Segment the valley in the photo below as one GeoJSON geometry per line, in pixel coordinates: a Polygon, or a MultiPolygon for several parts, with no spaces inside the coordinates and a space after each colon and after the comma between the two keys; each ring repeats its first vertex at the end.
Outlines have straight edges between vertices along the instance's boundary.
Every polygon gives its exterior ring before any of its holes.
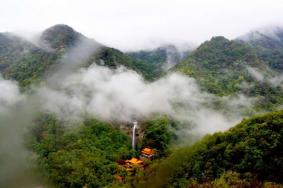
{"type": "Polygon", "coordinates": [[[1,143],[11,143],[9,147],[4,144],[0,146],[0,163],[5,164],[0,172],[0,187],[17,187],[13,183],[30,173],[39,175],[36,179],[26,183],[26,187],[32,185],[47,187],[91,188],[96,187],[282,187],[283,152],[283,77],[282,73],[283,51],[283,29],[276,28],[276,40],[266,33],[255,32],[230,40],[222,36],[215,36],[194,48],[182,49],[170,44],[150,50],[122,51],[105,45],[80,33],[67,25],[59,24],[44,30],[36,41],[29,41],[11,33],[0,33],[0,90],[0,105],[1,143]],[[21,165],[13,166],[16,161],[21,161],[21,165]]]}

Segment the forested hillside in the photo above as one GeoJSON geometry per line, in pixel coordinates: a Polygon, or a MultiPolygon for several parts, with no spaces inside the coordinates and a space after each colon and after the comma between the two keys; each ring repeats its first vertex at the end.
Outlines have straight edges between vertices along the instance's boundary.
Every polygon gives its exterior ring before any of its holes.
{"type": "Polygon", "coordinates": [[[280,74],[272,71],[266,62],[258,56],[256,50],[248,44],[241,41],[231,41],[223,37],[214,37],[209,41],[207,41],[202,44],[186,58],[186,59],[176,66],[177,70],[187,75],[194,77],[202,87],[204,89],[211,93],[222,96],[238,93],[244,93],[250,96],[263,97],[259,105],[260,108],[272,108],[278,104],[282,104],[283,100],[282,96],[282,86],[275,84],[271,84],[270,79],[274,76],[279,76],[280,74]],[[261,79],[254,75],[254,71],[260,75],[261,79]]]}
{"type": "Polygon", "coordinates": [[[149,75],[150,73],[150,77],[154,79],[158,78],[163,75],[171,68],[175,66],[185,57],[189,54],[190,50],[187,49],[183,50],[178,49],[176,46],[172,45],[165,45],[152,50],[144,50],[132,52],[130,52],[126,53],[136,61],[144,64],[149,68],[146,70],[149,75]]]}
{"type": "Polygon", "coordinates": [[[151,73],[150,74],[151,66],[146,63],[134,61],[131,57],[116,49],[107,47],[93,40],[88,38],[66,25],[56,25],[45,30],[39,38],[36,45],[11,34],[4,33],[0,35],[0,65],[1,69],[0,70],[6,79],[13,79],[19,82],[23,87],[39,81],[52,70],[63,62],[67,64],[69,63],[65,61],[73,61],[72,64],[77,64],[78,68],[83,66],[87,66],[93,63],[95,63],[112,68],[115,68],[119,66],[125,66],[125,67],[136,71],[143,75],[147,79],[151,79],[156,76],[151,73]]]}
{"type": "Polygon", "coordinates": [[[28,146],[38,155],[36,160],[42,173],[58,187],[81,187],[85,186],[90,187],[102,187],[107,185],[114,181],[114,176],[118,170],[116,162],[119,159],[129,157],[131,149],[129,138],[123,133],[109,124],[93,119],[86,120],[74,129],[69,132],[65,126],[53,116],[48,114],[46,115],[41,115],[35,122],[35,123],[28,146]]]}
{"type": "MultiPolygon", "coordinates": [[[[23,141],[18,146],[28,154],[24,160],[29,169],[48,182],[48,186],[78,188],[109,187],[278,187],[282,186],[283,162],[283,78],[282,74],[283,60],[283,32],[279,28],[275,33],[276,39],[266,33],[256,32],[231,40],[221,36],[213,37],[193,50],[180,51],[177,47],[170,45],[151,50],[144,50],[133,52],[124,52],[104,45],[83,35],[67,25],[56,25],[43,31],[37,40],[31,42],[10,33],[0,33],[0,89],[4,92],[0,97],[0,120],[4,143],[11,143],[11,148],[0,146],[5,152],[17,157],[13,149],[13,142],[9,132],[16,132],[23,141]]],[[[19,178],[12,175],[9,182],[0,182],[0,187],[9,185],[19,178]]],[[[0,164],[4,161],[9,161],[8,166],[14,158],[0,156],[0,164]]]]}
{"type": "Polygon", "coordinates": [[[283,56],[283,31],[282,27],[276,27],[269,31],[253,31],[245,35],[238,38],[238,40],[244,41],[245,42],[249,44],[256,49],[256,51],[259,57],[263,59],[272,69],[282,73],[283,68],[282,64],[283,56]]]}
{"type": "Polygon", "coordinates": [[[140,185],[140,187],[200,187],[204,186],[213,187],[228,187],[232,186],[255,187],[262,187],[264,182],[271,182],[282,183],[283,155],[282,151],[283,147],[283,110],[255,117],[249,119],[245,119],[239,124],[225,132],[221,132],[206,136],[192,146],[179,149],[175,151],[168,157],[145,172],[145,183],[140,185]]]}

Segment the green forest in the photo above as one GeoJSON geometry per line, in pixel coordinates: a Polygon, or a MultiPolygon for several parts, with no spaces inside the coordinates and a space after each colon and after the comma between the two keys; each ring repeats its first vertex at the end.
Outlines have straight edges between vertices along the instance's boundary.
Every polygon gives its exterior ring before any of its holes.
{"type": "MultiPolygon", "coordinates": [[[[194,49],[182,51],[171,45],[166,45],[155,49],[126,52],[107,46],[85,36],[66,25],[56,25],[43,31],[39,38],[39,43],[35,44],[10,33],[0,33],[0,84],[4,79],[5,92],[9,92],[5,84],[15,84],[22,96],[18,103],[2,113],[1,106],[10,105],[10,101],[6,102],[0,97],[0,118],[6,119],[8,113],[16,114],[11,119],[28,119],[27,126],[22,128],[24,148],[29,154],[27,158],[29,169],[43,179],[46,187],[57,188],[99,188],[103,187],[150,188],[182,187],[193,188],[242,188],[255,187],[278,188],[283,186],[283,92],[282,81],[283,43],[266,36],[245,41],[240,39],[229,40],[222,36],[216,36],[204,42],[194,49]],[[210,126],[210,121],[215,120],[221,127],[222,121],[236,116],[238,124],[229,124],[229,129],[219,128],[215,131],[203,134],[196,131],[199,125],[210,126]],[[99,78],[109,85],[99,85],[88,77],[81,76],[95,64],[104,68],[113,75],[104,74],[99,78]],[[192,85],[181,85],[184,91],[194,85],[193,93],[178,95],[180,88],[175,85],[170,88],[173,92],[164,89],[161,84],[170,85],[170,76],[175,74],[192,85]],[[93,102],[91,98],[93,91],[87,87],[89,83],[96,89],[94,93],[99,91],[113,103],[105,103],[115,107],[110,111],[102,104],[93,102]],[[38,90],[47,95],[51,93],[54,100],[50,105],[45,105],[50,101],[38,101],[37,94],[38,90]],[[256,102],[249,104],[234,105],[232,99],[242,96],[256,102]],[[48,84],[54,73],[71,80],[58,79],[49,89],[48,84]],[[116,82],[122,73],[130,76],[130,83],[123,74],[121,80],[123,88],[116,82]],[[137,89],[137,93],[133,92],[131,83],[143,83],[137,89]],[[31,113],[31,117],[23,118],[18,114],[23,107],[25,115],[31,113]],[[68,73],[82,73],[72,77],[63,72],[64,68],[69,68],[68,73]],[[110,92],[111,88],[123,91],[116,96],[110,92]],[[124,102],[124,98],[132,104],[130,109],[124,102]],[[177,92],[176,97],[161,97],[177,92]],[[213,113],[219,115],[213,120],[209,119],[213,113]],[[148,103],[148,96],[157,97],[148,103]],[[152,90],[163,93],[150,95],[152,90]],[[114,114],[117,119],[105,118],[114,114]],[[138,129],[133,126],[134,120],[138,123],[138,129]],[[84,80],[83,84],[79,85],[76,80],[84,80]],[[90,108],[97,114],[88,113],[90,108]],[[150,104],[144,108],[142,102],[150,104]],[[70,110],[72,115],[65,117],[70,110]],[[245,106],[245,110],[240,109],[241,105],[245,106]],[[74,92],[71,87],[78,88],[74,92]],[[158,106],[164,105],[164,110],[158,106]],[[180,98],[187,100],[180,102],[180,98]],[[58,107],[56,103],[64,105],[58,107]],[[71,105],[76,106],[72,110],[71,105]],[[56,110],[50,110],[50,106],[56,110]]],[[[0,187],[8,184],[0,181],[0,187]]],[[[4,157],[0,156],[0,167],[4,157]]],[[[102,101],[103,97],[97,96],[102,101]]]]}

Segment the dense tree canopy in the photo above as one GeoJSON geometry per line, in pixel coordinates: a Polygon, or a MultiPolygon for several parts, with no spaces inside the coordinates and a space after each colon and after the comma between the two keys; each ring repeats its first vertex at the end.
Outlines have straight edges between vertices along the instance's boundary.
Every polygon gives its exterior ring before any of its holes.
{"type": "Polygon", "coordinates": [[[283,165],[283,111],[279,111],[248,119],[246,119],[236,126],[225,132],[221,132],[206,136],[202,140],[190,147],[181,148],[175,152],[167,159],[160,163],[155,171],[151,169],[151,173],[148,174],[148,180],[146,185],[150,187],[184,187],[193,181],[202,182],[210,181],[221,176],[225,171],[234,171],[238,173],[249,173],[261,180],[272,181],[282,183],[283,165]]]}
{"type": "Polygon", "coordinates": [[[248,44],[241,41],[231,41],[223,37],[214,37],[210,40],[203,43],[176,67],[177,70],[187,75],[194,77],[203,89],[211,93],[221,96],[232,95],[236,93],[243,93],[251,97],[258,97],[259,101],[257,105],[256,109],[264,109],[275,110],[283,101],[283,92],[282,87],[270,83],[267,78],[264,80],[259,80],[251,74],[250,69],[258,70],[263,77],[267,75],[271,76],[275,76],[277,72],[270,72],[268,65],[268,62],[263,61],[263,59],[257,55],[257,50],[248,44]]]}
{"type": "Polygon", "coordinates": [[[114,181],[114,174],[117,173],[117,166],[116,161],[121,158],[130,156],[130,140],[125,134],[107,124],[94,119],[86,120],[78,127],[69,131],[61,125],[59,121],[52,116],[48,115],[44,115],[37,120],[33,132],[34,138],[32,142],[31,141],[32,148],[38,156],[37,161],[42,172],[58,187],[81,187],[85,186],[92,187],[102,187],[107,185],[114,181]]]}
{"type": "Polygon", "coordinates": [[[142,144],[143,147],[149,147],[157,150],[159,155],[161,156],[165,154],[166,154],[173,137],[173,135],[172,124],[174,127],[174,122],[171,120],[166,116],[158,116],[147,122],[146,123],[146,127],[144,133],[142,144]]]}

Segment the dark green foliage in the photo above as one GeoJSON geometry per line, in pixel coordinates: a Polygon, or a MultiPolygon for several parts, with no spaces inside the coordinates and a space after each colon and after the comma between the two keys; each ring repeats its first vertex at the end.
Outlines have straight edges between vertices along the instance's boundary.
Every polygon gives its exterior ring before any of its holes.
{"type": "Polygon", "coordinates": [[[162,64],[166,62],[167,58],[167,54],[166,49],[164,49],[158,48],[158,49],[151,51],[144,51],[134,52],[128,53],[129,55],[135,59],[135,60],[148,62],[150,64],[162,64]]]}
{"type": "Polygon", "coordinates": [[[22,86],[26,86],[30,85],[30,84],[40,80],[45,72],[53,65],[57,64],[58,55],[51,53],[49,53],[39,49],[35,49],[37,50],[32,50],[31,52],[24,55],[15,63],[10,66],[10,67],[6,69],[5,73],[5,77],[11,79],[19,81],[20,85],[22,86]]]}
{"type": "Polygon", "coordinates": [[[167,117],[165,116],[161,116],[153,119],[148,122],[145,123],[146,125],[142,143],[143,148],[144,147],[148,147],[153,148],[157,150],[159,155],[161,156],[165,154],[166,154],[169,145],[172,139],[173,134],[172,127],[173,122],[167,117]]]}
{"type": "Polygon", "coordinates": [[[34,46],[28,42],[20,38],[9,33],[0,33],[0,72],[2,72],[8,67],[18,61],[21,57],[23,55],[27,53],[31,50],[34,49],[34,46]]]}
{"type": "Polygon", "coordinates": [[[222,37],[215,37],[210,40],[204,43],[198,48],[186,59],[177,67],[178,70],[193,77],[197,79],[202,87],[206,89],[210,92],[220,95],[225,95],[233,93],[240,90],[241,84],[244,80],[250,82],[252,79],[247,70],[246,69],[247,65],[251,65],[262,66],[256,59],[254,51],[246,44],[239,42],[234,41],[230,41],[222,37]]]}
{"type": "Polygon", "coordinates": [[[77,32],[68,26],[64,25],[56,25],[44,31],[40,38],[39,44],[43,45],[40,48],[29,42],[9,34],[0,34],[0,72],[8,79],[13,79],[18,81],[20,85],[25,87],[31,84],[41,80],[44,75],[51,71],[51,68],[61,63],[62,58],[71,50],[71,56],[73,52],[72,53],[73,48],[78,48],[78,54],[74,57],[70,57],[74,64],[79,65],[76,67],[88,66],[93,63],[95,63],[112,68],[116,68],[119,66],[123,66],[129,69],[134,70],[141,74],[146,79],[151,80],[155,77],[156,73],[151,71],[153,67],[143,62],[136,62],[129,56],[120,51],[113,48],[109,48],[102,45],[93,40],[88,38],[77,32]],[[86,50],[94,53],[85,53],[86,57],[76,58],[85,52],[86,50]]]}
{"type": "Polygon", "coordinates": [[[157,167],[156,176],[148,181],[148,185],[155,185],[152,187],[179,187],[186,184],[189,179],[197,180],[197,182],[210,181],[221,176],[226,171],[230,170],[241,173],[246,173],[248,172],[255,175],[260,180],[267,180],[282,183],[283,177],[283,111],[280,111],[244,120],[238,125],[226,132],[216,134],[207,136],[191,147],[179,149],[157,167]]]}
{"type": "Polygon", "coordinates": [[[147,80],[152,81],[157,79],[161,77],[164,72],[160,69],[159,65],[155,64],[149,64],[143,61],[135,61],[135,62],[134,66],[137,71],[142,73],[143,77],[147,80]]]}
{"type": "Polygon", "coordinates": [[[257,48],[257,53],[260,58],[261,59],[265,61],[268,66],[274,70],[282,73],[283,71],[283,62],[282,64],[283,58],[283,47],[280,49],[273,49],[263,48],[259,46],[255,46],[256,50],[257,48]]]}
{"type": "Polygon", "coordinates": [[[111,183],[114,179],[114,175],[117,171],[117,164],[114,162],[124,156],[128,156],[130,151],[130,142],[129,138],[118,130],[105,123],[93,119],[84,121],[77,129],[68,131],[63,128],[60,123],[52,116],[43,116],[36,121],[36,125],[33,132],[34,138],[32,142],[32,148],[38,155],[38,162],[42,172],[58,187],[81,187],[85,186],[92,187],[102,187],[111,183]]]}
{"type": "Polygon", "coordinates": [[[195,78],[203,89],[211,93],[222,96],[225,95],[232,95],[236,93],[244,93],[251,97],[259,97],[259,101],[256,108],[259,109],[265,109],[272,110],[282,104],[283,100],[283,92],[281,87],[276,87],[266,81],[262,82],[255,79],[248,70],[248,67],[255,67],[264,74],[270,74],[266,65],[258,56],[257,58],[256,50],[249,45],[241,41],[231,41],[222,37],[215,37],[204,43],[198,48],[182,62],[177,66],[177,70],[183,73],[191,76],[195,78]],[[243,86],[248,84],[248,87],[243,86]]]}
{"type": "Polygon", "coordinates": [[[59,50],[63,48],[69,48],[76,45],[79,41],[85,38],[83,35],[77,32],[72,28],[66,25],[62,25],[60,24],[51,27],[45,30],[42,34],[40,38],[42,43],[47,45],[52,48],[56,50],[59,50]]]}
{"type": "Polygon", "coordinates": [[[160,74],[156,72],[156,69],[154,64],[149,64],[142,61],[135,60],[133,59],[129,56],[118,50],[113,48],[103,47],[99,49],[97,53],[93,54],[88,61],[89,62],[88,64],[95,62],[100,65],[116,69],[119,66],[123,66],[129,69],[131,69],[135,71],[141,75],[147,80],[152,80],[157,78],[160,74]]]}
{"type": "Polygon", "coordinates": [[[274,70],[282,73],[283,69],[283,29],[281,28],[273,28],[273,33],[266,33],[257,31],[249,33],[243,37],[245,42],[249,44],[256,49],[256,52],[258,56],[259,57],[263,60],[274,70]]]}
{"type": "MultiPolygon", "coordinates": [[[[211,181],[200,183],[194,180],[191,180],[189,183],[188,188],[203,188],[207,187],[214,188],[241,188],[260,187],[264,187],[268,188],[268,183],[264,183],[260,181],[258,181],[256,177],[250,173],[246,173],[242,174],[235,172],[231,171],[227,171],[221,175],[221,177],[213,181],[211,181]]],[[[274,188],[277,186],[281,186],[278,184],[272,183],[271,185],[275,186],[274,188]]]]}
{"type": "Polygon", "coordinates": [[[117,67],[122,65],[126,67],[133,67],[134,62],[133,61],[132,59],[127,56],[122,52],[113,48],[104,47],[100,49],[99,49],[97,53],[92,56],[89,61],[91,63],[95,62],[100,65],[105,66],[112,68],[117,68],[117,67]]]}
{"type": "Polygon", "coordinates": [[[132,57],[135,61],[139,62],[140,66],[138,67],[141,69],[145,69],[150,78],[155,79],[161,76],[164,72],[163,65],[166,63],[167,59],[167,54],[166,49],[161,49],[161,48],[151,51],[146,51],[132,52],[127,54],[132,57]]]}
{"type": "Polygon", "coordinates": [[[175,46],[171,45],[166,45],[153,50],[143,50],[135,52],[132,52],[126,53],[136,61],[137,69],[142,71],[146,78],[150,80],[153,80],[159,78],[166,73],[167,70],[181,61],[183,54],[185,54],[189,52],[187,51],[181,53],[175,46]]]}

